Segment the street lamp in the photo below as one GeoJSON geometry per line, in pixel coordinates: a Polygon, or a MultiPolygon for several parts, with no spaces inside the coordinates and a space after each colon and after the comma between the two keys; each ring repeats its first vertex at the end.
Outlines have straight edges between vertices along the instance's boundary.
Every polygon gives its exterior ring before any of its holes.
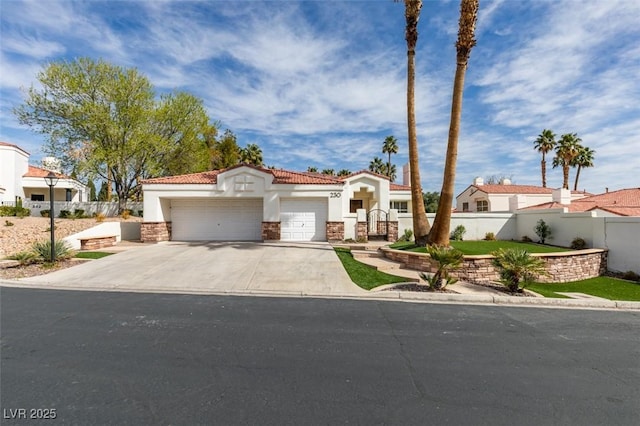
{"type": "Polygon", "coordinates": [[[57,176],[54,172],[50,171],[47,176],[43,177],[50,190],[50,214],[49,212],[50,220],[51,249],[51,263],[55,262],[55,247],[54,224],[54,187],[58,182],[59,178],[57,176]]]}

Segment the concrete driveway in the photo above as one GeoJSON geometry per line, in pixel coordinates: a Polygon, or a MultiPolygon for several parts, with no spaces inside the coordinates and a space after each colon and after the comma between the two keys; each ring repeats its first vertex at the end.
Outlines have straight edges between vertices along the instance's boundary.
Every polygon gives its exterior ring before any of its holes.
{"type": "Polygon", "coordinates": [[[230,293],[268,293],[310,295],[361,295],[367,292],[353,284],[329,243],[295,243],[207,242],[168,242],[133,249],[46,275],[23,279],[19,281],[40,287],[57,288],[188,293],[193,292],[230,293]]]}

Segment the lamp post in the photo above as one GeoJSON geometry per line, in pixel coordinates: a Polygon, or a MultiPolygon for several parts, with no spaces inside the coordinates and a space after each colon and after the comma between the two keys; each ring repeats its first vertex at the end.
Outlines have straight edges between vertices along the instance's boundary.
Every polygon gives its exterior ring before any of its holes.
{"type": "Polygon", "coordinates": [[[44,177],[46,183],[49,187],[50,191],[50,214],[49,212],[50,220],[50,225],[51,247],[51,263],[55,262],[55,247],[54,224],[54,187],[58,182],[59,179],[54,172],[50,171],[46,177],[44,177]]]}

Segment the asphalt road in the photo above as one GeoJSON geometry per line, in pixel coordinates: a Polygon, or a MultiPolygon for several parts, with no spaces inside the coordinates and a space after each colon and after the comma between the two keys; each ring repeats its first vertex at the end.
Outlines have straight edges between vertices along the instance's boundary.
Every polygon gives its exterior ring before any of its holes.
{"type": "Polygon", "coordinates": [[[450,425],[640,425],[640,312],[570,310],[401,303],[381,301],[201,296],[33,290],[4,288],[0,290],[1,326],[1,424],[41,424],[194,425],[201,424],[302,425],[329,424],[450,425]],[[48,421],[32,418],[54,416],[48,421]]]}

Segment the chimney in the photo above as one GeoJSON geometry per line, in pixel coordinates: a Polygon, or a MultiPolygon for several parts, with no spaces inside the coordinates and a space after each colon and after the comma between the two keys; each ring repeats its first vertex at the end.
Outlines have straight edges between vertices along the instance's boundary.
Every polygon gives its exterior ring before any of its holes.
{"type": "Polygon", "coordinates": [[[42,160],[42,168],[48,171],[52,171],[57,173],[61,173],[62,168],[61,167],[61,161],[58,159],[54,157],[44,157],[42,160]]]}
{"type": "Polygon", "coordinates": [[[555,202],[559,203],[563,205],[569,205],[571,202],[571,192],[567,189],[561,188],[557,188],[559,189],[554,189],[552,193],[552,201],[555,202]]]}
{"type": "Polygon", "coordinates": [[[481,177],[476,177],[473,181],[473,185],[478,186],[482,186],[484,182],[483,178],[481,177]]]}
{"type": "Polygon", "coordinates": [[[407,164],[403,165],[403,171],[402,169],[403,175],[403,179],[402,181],[404,186],[409,186],[411,185],[410,172],[410,168],[409,163],[405,163],[407,164]]]}
{"type": "Polygon", "coordinates": [[[609,191],[609,189],[607,186],[605,189],[606,193],[610,192],[609,191]]]}

